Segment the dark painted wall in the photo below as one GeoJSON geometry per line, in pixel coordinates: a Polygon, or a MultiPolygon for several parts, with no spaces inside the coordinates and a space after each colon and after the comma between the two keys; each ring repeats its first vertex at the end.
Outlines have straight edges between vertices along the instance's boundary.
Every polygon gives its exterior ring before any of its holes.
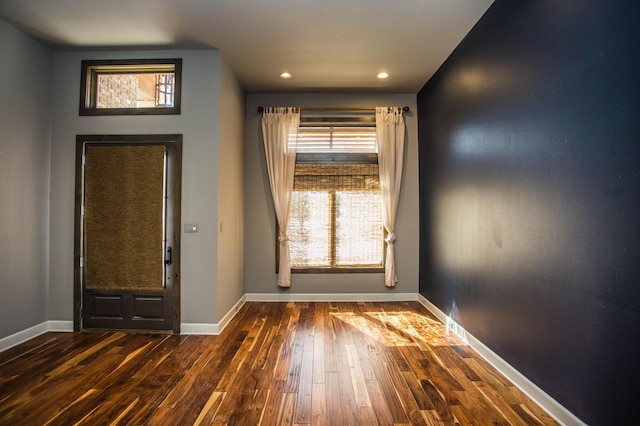
{"type": "Polygon", "coordinates": [[[448,314],[452,314],[472,334],[580,418],[590,424],[621,424],[640,419],[636,405],[640,379],[640,5],[636,0],[543,0],[519,1],[497,0],[437,73],[418,94],[420,165],[421,250],[420,293],[448,314]]]}

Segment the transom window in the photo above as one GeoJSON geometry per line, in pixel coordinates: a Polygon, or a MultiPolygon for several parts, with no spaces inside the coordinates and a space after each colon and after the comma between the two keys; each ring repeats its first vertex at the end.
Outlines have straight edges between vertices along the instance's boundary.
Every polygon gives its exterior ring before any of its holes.
{"type": "Polygon", "coordinates": [[[376,133],[374,126],[345,127],[333,126],[300,127],[298,141],[294,185],[287,230],[289,241],[292,272],[383,272],[384,237],[380,188],[375,139],[376,133]]]}
{"type": "Polygon", "coordinates": [[[154,60],[122,60],[82,61],[80,115],[118,115],[141,114],[180,114],[181,78],[181,59],[154,60]]]}

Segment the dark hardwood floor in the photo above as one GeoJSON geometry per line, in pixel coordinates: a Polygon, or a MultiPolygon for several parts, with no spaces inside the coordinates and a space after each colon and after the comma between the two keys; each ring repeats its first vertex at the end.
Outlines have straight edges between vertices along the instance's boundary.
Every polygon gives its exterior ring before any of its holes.
{"type": "Polygon", "coordinates": [[[0,425],[190,425],[194,424],[241,425],[316,425],[555,424],[553,419],[498,373],[416,302],[388,303],[247,303],[220,336],[173,336],[154,334],[112,332],[48,333],[0,353],[0,425]]]}

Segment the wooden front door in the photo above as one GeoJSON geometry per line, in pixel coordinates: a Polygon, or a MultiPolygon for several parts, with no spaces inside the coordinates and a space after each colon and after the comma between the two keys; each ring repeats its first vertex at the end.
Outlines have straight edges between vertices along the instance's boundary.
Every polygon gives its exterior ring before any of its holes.
{"type": "Polygon", "coordinates": [[[116,136],[77,136],[76,210],[76,279],[74,329],[92,329],[164,330],[179,333],[179,268],[181,135],[120,135],[116,136]]]}

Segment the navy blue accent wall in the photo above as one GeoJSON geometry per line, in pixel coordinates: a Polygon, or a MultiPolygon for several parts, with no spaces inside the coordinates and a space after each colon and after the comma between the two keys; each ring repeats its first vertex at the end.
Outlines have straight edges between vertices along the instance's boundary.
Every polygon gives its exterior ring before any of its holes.
{"type": "Polygon", "coordinates": [[[497,0],[418,95],[420,167],[420,293],[577,416],[588,424],[628,424],[640,421],[636,400],[640,387],[640,8],[638,0],[497,0]]]}

